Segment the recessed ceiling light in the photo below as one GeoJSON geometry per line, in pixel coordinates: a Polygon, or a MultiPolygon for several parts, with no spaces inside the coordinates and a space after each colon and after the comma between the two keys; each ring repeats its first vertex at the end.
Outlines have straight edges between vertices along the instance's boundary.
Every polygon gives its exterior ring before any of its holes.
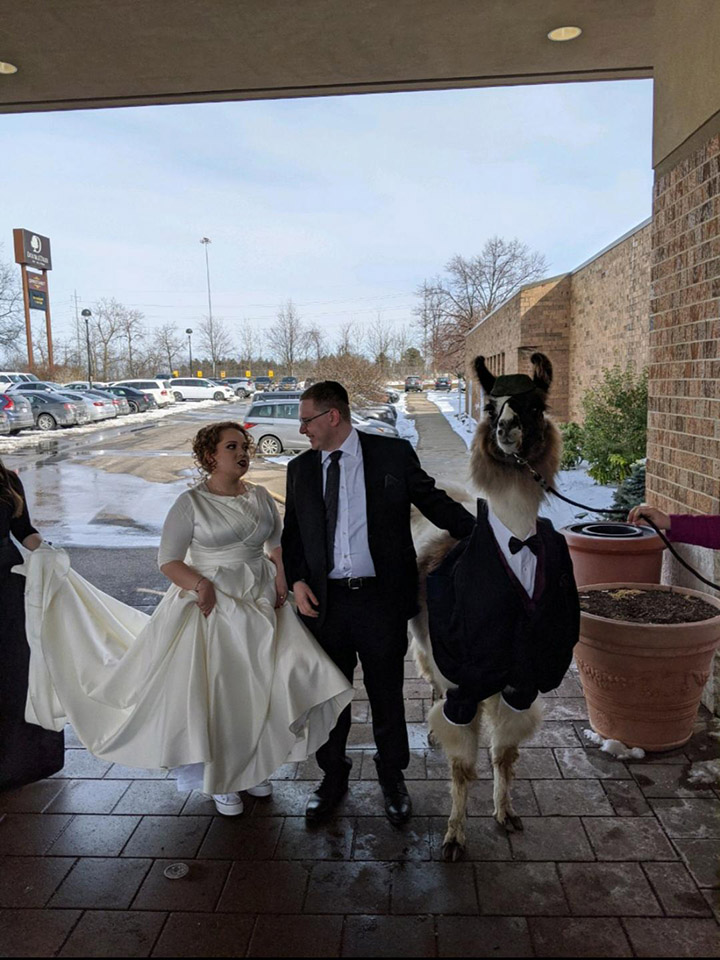
{"type": "Polygon", "coordinates": [[[555,41],[566,41],[574,39],[578,37],[582,34],[582,29],[576,26],[565,26],[554,29],[548,33],[548,39],[555,41]]]}
{"type": "Polygon", "coordinates": [[[18,69],[16,66],[8,62],[0,61],[0,74],[12,74],[17,73],[18,69]]]}

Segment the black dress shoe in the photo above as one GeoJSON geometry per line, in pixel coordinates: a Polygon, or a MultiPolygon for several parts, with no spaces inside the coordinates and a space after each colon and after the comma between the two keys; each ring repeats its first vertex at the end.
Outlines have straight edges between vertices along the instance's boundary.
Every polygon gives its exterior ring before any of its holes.
{"type": "Polygon", "coordinates": [[[384,803],[386,815],[393,825],[401,825],[409,820],[412,812],[412,803],[403,778],[390,782],[380,780],[380,785],[384,795],[384,803]]]}
{"type": "Polygon", "coordinates": [[[319,787],[308,800],[305,813],[306,821],[317,823],[327,818],[338,805],[348,790],[348,782],[346,778],[340,781],[326,776],[319,787]]]}

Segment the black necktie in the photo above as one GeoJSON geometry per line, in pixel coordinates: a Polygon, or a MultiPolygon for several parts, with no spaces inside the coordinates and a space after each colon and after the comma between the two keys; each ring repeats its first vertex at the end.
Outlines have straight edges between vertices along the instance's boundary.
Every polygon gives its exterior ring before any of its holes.
{"type": "Polygon", "coordinates": [[[539,538],[537,534],[535,534],[523,541],[513,536],[509,539],[509,548],[512,555],[516,554],[524,547],[528,547],[537,557],[539,546],[539,538]]]}
{"type": "Polygon", "coordinates": [[[330,462],[327,473],[324,497],[326,520],[326,544],[328,565],[327,570],[329,574],[334,567],[334,552],[335,532],[337,523],[340,481],[340,470],[339,461],[343,451],[337,450],[330,454],[330,462]]]}

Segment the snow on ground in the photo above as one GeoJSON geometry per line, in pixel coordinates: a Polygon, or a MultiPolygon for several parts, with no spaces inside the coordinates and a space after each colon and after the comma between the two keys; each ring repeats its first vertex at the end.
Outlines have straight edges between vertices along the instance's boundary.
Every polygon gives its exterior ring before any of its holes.
{"type": "Polygon", "coordinates": [[[407,394],[402,392],[398,402],[394,404],[398,415],[397,420],[395,425],[398,431],[400,437],[409,441],[414,448],[418,445],[419,438],[414,421],[407,416],[407,394]]]}
{"type": "Polygon", "coordinates": [[[208,409],[212,407],[220,407],[220,402],[212,400],[188,401],[176,403],[160,409],[89,423],[79,426],[58,429],[54,431],[24,430],[17,436],[0,437],[0,455],[37,447],[49,439],[61,439],[83,436],[111,428],[118,427],[146,425],[151,422],[160,420],[186,410],[208,409]]]}
{"type": "MultiPolygon", "coordinates": [[[[594,519],[593,509],[610,509],[617,486],[597,484],[587,473],[587,464],[581,464],[578,468],[559,472],[554,485],[558,492],[571,499],[588,506],[588,510],[565,503],[561,500],[550,495],[540,510],[540,516],[550,519],[556,529],[584,519],[594,519]]],[[[452,428],[465,442],[469,450],[477,423],[463,411],[458,415],[458,394],[458,390],[449,392],[427,391],[427,398],[436,404],[452,428]]]]}

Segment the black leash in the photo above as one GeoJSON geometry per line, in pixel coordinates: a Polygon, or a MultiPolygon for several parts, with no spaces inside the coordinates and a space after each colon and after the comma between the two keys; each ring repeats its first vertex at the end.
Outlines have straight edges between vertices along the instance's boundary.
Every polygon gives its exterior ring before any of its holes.
{"type": "MultiPolygon", "coordinates": [[[[585,505],[567,498],[556,490],[523,458],[513,453],[514,460],[521,465],[527,467],[534,480],[539,483],[542,489],[567,503],[592,512],[612,516],[625,516],[626,511],[620,508],[608,509],[602,509],[585,505]]],[[[720,586],[700,574],[686,561],[682,558],[664,534],[650,518],[645,515],[641,514],[648,524],[662,540],[666,547],[680,564],[704,584],[720,592],[720,586]]]]}

